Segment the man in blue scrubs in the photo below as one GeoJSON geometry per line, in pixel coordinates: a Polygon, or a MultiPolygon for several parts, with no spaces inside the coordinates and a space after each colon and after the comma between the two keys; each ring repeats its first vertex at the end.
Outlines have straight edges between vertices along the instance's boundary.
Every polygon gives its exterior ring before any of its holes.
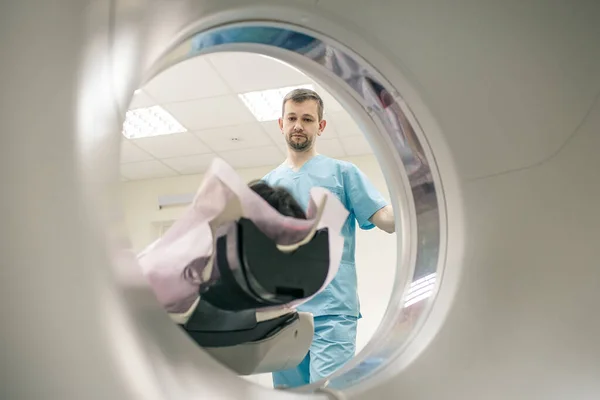
{"type": "Polygon", "coordinates": [[[283,101],[283,114],[279,121],[279,127],[287,143],[287,157],[281,165],[267,174],[263,179],[268,184],[285,188],[292,193],[298,202],[306,209],[309,201],[309,192],[312,187],[323,187],[336,195],[350,213],[342,231],[345,241],[341,264],[335,278],[322,292],[306,303],[297,308],[301,311],[309,312],[314,316],[315,332],[309,353],[297,367],[273,373],[274,387],[296,387],[317,381],[330,375],[341,367],[354,356],[355,350],[357,323],[360,316],[355,259],[355,248],[356,226],[366,230],[377,227],[389,233],[396,231],[392,208],[367,178],[354,164],[320,155],[317,151],[317,138],[322,135],[326,127],[326,122],[323,118],[324,103],[316,92],[306,89],[296,89],[286,95],[283,101]]]}

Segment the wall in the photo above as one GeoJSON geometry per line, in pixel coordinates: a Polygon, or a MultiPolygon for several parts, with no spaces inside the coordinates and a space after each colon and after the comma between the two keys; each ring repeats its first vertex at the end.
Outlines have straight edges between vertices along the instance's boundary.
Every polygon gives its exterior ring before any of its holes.
{"type": "MultiPolygon", "coordinates": [[[[356,258],[360,300],[363,317],[359,322],[357,338],[357,351],[363,348],[377,328],[387,305],[392,289],[396,259],[396,235],[389,235],[377,229],[367,231],[359,230],[357,234],[357,247],[356,258]]],[[[177,218],[183,210],[183,207],[169,207],[159,210],[157,206],[157,198],[162,195],[191,193],[196,191],[202,180],[202,175],[189,175],[177,177],[127,182],[122,182],[124,211],[133,249],[139,251],[159,236],[161,225],[177,218]]],[[[345,158],[358,166],[371,180],[374,185],[389,201],[389,193],[378,163],[373,156],[362,156],[345,158]]],[[[238,170],[239,175],[246,181],[259,178],[272,169],[271,167],[238,170]]],[[[254,380],[262,384],[270,385],[270,376],[257,376],[254,380]]]]}

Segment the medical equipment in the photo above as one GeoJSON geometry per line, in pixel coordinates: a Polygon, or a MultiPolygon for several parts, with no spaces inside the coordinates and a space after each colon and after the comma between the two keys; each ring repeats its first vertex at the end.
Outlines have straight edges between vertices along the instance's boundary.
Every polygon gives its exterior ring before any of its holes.
{"type": "Polygon", "coordinates": [[[219,279],[209,283],[201,293],[205,301],[223,310],[236,311],[289,304],[297,300],[312,297],[325,286],[330,265],[329,250],[329,235],[327,229],[318,230],[309,242],[288,253],[282,252],[252,221],[242,218],[239,222],[229,225],[226,235],[218,238],[216,245],[217,254],[216,261],[220,274],[219,279]]]}
{"type": "Polygon", "coordinates": [[[238,374],[245,375],[275,371],[292,367],[300,363],[308,351],[314,331],[312,314],[299,312],[293,308],[318,294],[330,283],[338,270],[344,243],[340,232],[349,213],[333,194],[321,188],[308,191],[307,219],[298,219],[280,214],[245,183],[227,163],[218,158],[213,160],[191,204],[164,235],[136,256],[142,271],[158,299],[174,321],[199,345],[215,358],[238,374]]]}
{"type": "Polygon", "coordinates": [[[292,367],[300,363],[308,351],[312,340],[314,331],[313,318],[311,314],[289,310],[277,316],[270,315],[262,320],[263,313],[259,311],[249,310],[229,312],[213,307],[207,302],[201,299],[190,318],[182,327],[189,336],[209,354],[239,375],[247,375],[271,372],[292,367]]]}
{"type": "Polygon", "coordinates": [[[291,252],[285,253],[250,220],[242,219],[236,222],[229,223],[224,235],[217,238],[214,268],[218,269],[216,276],[199,289],[199,298],[192,306],[185,319],[176,320],[191,338],[215,358],[235,372],[242,375],[271,372],[292,367],[300,363],[308,351],[313,337],[313,318],[311,314],[297,311],[289,307],[282,309],[277,313],[261,310],[311,297],[324,287],[329,272],[329,236],[326,228],[316,232],[310,241],[291,252]]]}
{"type": "Polygon", "coordinates": [[[1,92],[4,100],[0,111],[1,238],[3,323],[0,330],[2,361],[1,398],[147,399],[198,398],[221,399],[389,399],[596,399],[599,393],[600,323],[595,316],[600,302],[598,256],[600,185],[598,180],[600,108],[599,1],[377,1],[373,2],[274,0],[89,1],[2,2],[0,9],[1,92]],[[269,42],[222,43],[220,49],[254,51],[284,60],[318,78],[360,122],[377,154],[392,194],[400,228],[397,287],[379,331],[355,362],[326,381],[305,389],[312,394],[268,390],[240,379],[195,346],[169,319],[149,291],[120,285],[108,249],[121,242],[117,170],[120,123],[134,90],[167,66],[189,56],[189,39],[200,32],[234,25],[240,28],[265,26],[300,32],[325,44],[310,54],[283,50],[269,42]],[[403,323],[406,290],[414,283],[435,282],[423,292],[419,310],[407,325],[403,323]],[[398,107],[383,109],[366,75],[383,85],[398,107]],[[392,118],[402,112],[415,132],[411,140],[404,140],[392,118]],[[425,192],[407,171],[416,171],[432,190],[425,192]]]}
{"type": "Polygon", "coordinates": [[[170,313],[186,313],[200,292],[206,301],[221,309],[233,311],[254,308],[294,307],[309,300],[332,281],[338,270],[344,244],[344,240],[340,232],[349,212],[333,194],[322,188],[310,189],[306,220],[282,215],[250,188],[227,163],[216,157],[206,173],[192,203],[162,237],[145,248],[137,257],[141,270],[163,307],[170,313]]]}

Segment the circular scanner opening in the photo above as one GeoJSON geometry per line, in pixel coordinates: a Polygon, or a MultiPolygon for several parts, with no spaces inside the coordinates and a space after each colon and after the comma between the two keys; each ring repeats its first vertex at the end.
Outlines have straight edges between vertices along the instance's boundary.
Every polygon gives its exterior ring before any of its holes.
{"type": "MultiPolygon", "coordinates": [[[[286,153],[286,144],[278,124],[283,96],[293,88],[306,87],[317,91],[324,100],[326,128],[315,143],[320,154],[356,164],[393,206],[396,217],[396,235],[357,229],[356,266],[362,318],[358,320],[356,357],[326,378],[305,387],[307,391],[322,386],[343,390],[369,377],[397,359],[423,322],[433,301],[441,272],[439,262],[442,233],[440,192],[434,164],[423,135],[398,92],[364,60],[336,42],[299,28],[274,24],[252,23],[224,26],[192,36],[161,59],[144,85],[135,92],[124,126],[121,165],[126,219],[134,250],[139,251],[166,233],[188,205],[212,159],[218,156],[235,168],[242,179],[249,181],[260,178],[283,161],[286,153]]],[[[245,377],[265,386],[272,386],[270,374],[245,377]]]]}

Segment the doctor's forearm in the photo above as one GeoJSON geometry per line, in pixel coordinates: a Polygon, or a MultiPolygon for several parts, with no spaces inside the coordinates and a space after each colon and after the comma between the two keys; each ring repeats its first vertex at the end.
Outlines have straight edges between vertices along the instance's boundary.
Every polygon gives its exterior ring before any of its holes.
{"type": "Polygon", "coordinates": [[[393,209],[391,205],[387,205],[375,213],[370,220],[374,224],[380,229],[390,234],[395,232],[395,219],[393,209]]]}

